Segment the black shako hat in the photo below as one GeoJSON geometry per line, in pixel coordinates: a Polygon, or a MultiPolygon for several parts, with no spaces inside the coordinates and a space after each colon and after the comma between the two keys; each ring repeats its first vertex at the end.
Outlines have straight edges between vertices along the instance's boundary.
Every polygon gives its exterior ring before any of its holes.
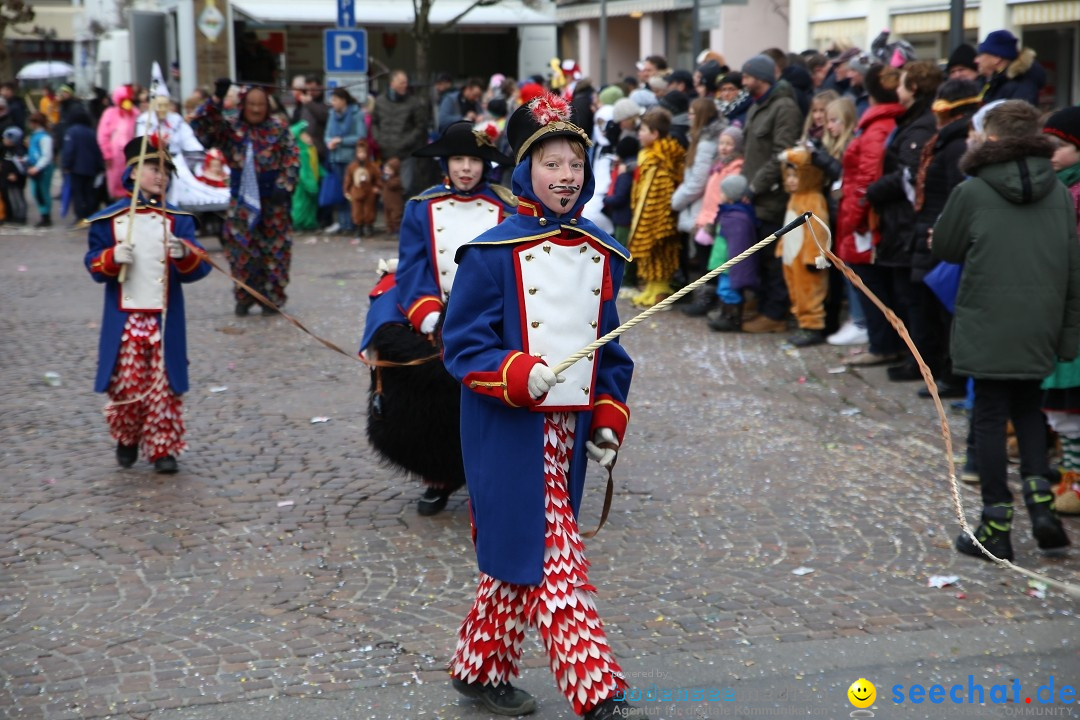
{"type": "Polygon", "coordinates": [[[515,155],[515,160],[518,164],[536,143],[559,137],[573,138],[579,141],[586,147],[590,147],[592,142],[587,132],[571,121],[572,108],[565,99],[550,92],[546,92],[529,103],[521,106],[511,115],[506,125],[507,138],[515,155]]]}
{"type": "MultiPolygon", "coordinates": [[[[160,137],[156,133],[152,133],[146,139],[146,148],[143,163],[160,164],[162,157],[169,171],[175,170],[175,165],[167,148],[161,148],[160,137]]],[[[135,167],[139,161],[139,157],[143,142],[143,136],[132,138],[124,147],[126,166],[135,167]]]]}
{"type": "Polygon", "coordinates": [[[456,156],[468,156],[502,165],[512,165],[515,163],[495,147],[493,139],[483,130],[474,128],[473,122],[459,121],[449,125],[438,139],[412,153],[416,157],[437,157],[445,159],[456,156]]]}

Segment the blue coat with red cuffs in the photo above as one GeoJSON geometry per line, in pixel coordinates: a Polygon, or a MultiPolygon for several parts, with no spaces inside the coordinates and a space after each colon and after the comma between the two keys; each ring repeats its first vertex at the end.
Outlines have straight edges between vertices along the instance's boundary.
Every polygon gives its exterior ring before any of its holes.
{"type": "Polygon", "coordinates": [[[449,372],[463,383],[461,410],[461,438],[480,571],[506,582],[536,586],[542,581],[545,540],[544,412],[576,412],[575,438],[568,480],[572,508],[576,516],[583,493],[587,458],[585,443],[599,427],[613,428],[621,445],[629,418],[626,402],[634,364],[617,340],[609,343],[565,372],[566,381],[536,401],[528,394],[527,381],[531,368],[537,363],[554,364],[620,324],[615,303],[629,251],[579,214],[594,190],[591,169],[587,170],[582,193],[568,213],[558,216],[540,203],[531,187],[531,160],[526,156],[513,173],[513,189],[519,200],[518,213],[459,249],[456,286],[447,306],[443,328],[444,362],[449,372]]]}
{"type": "MultiPolygon", "coordinates": [[[[117,242],[117,223],[127,219],[131,203],[130,199],[122,199],[86,220],[90,226],[88,241],[89,249],[83,261],[94,281],[105,284],[104,305],[99,342],[98,367],[94,389],[98,392],[106,392],[119,353],[123,332],[130,310],[124,310],[121,302],[120,265],[114,261],[113,250],[117,242]]],[[[194,217],[166,203],[164,209],[172,234],[181,239],[189,249],[187,256],[179,260],[168,258],[167,316],[164,337],[164,358],[167,377],[171,388],[178,395],[189,389],[184,302],[182,284],[198,280],[210,273],[211,267],[205,260],[206,252],[195,238],[196,225],[194,217]]],[[[152,199],[148,202],[141,196],[136,211],[141,216],[163,214],[158,200],[152,199]]],[[[162,242],[162,237],[155,233],[155,237],[138,237],[135,242],[162,242]]],[[[157,314],[160,323],[160,311],[145,311],[157,314]]]]}
{"type": "Polygon", "coordinates": [[[406,207],[399,236],[398,269],[396,274],[397,302],[402,313],[417,332],[425,317],[432,312],[441,312],[454,282],[456,270],[456,253],[459,247],[496,225],[513,212],[515,198],[504,188],[492,186],[483,180],[471,191],[461,194],[447,182],[431,187],[410,200],[406,207]]]}

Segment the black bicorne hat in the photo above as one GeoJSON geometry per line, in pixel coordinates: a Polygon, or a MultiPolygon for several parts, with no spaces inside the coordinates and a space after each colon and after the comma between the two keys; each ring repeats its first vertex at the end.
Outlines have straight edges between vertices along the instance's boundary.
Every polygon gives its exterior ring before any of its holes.
{"type": "Polygon", "coordinates": [[[413,152],[414,157],[437,157],[446,159],[456,156],[466,156],[475,157],[501,165],[513,165],[514,161],[502,153],[495,147],[494,142],[488,133],[474,127],[473,123],[466,121],[459,121],[448,126],[437,140],[413,152]]]}
{"type": "MultiPolygon", "coordinates": [[[[174,170],[175,166],[168,149],[163,147],[159,137],[156,133],[151,133],[146,139],[146,145],[143,163],[160,164],[162,159],[170,171],[174,170]]],[[[123,148],[127,167],[135,167],[139,161],[139,157],[143,144],[143,136],[132,138],[123,148]]]]}
{"type": "Polygon", "coordinates": [[[506,128],[507,138],[515,154],[515,161],[520,163],[522,159],[537,142],[559,137],[575,138],[588,148],[592,143],[589,134],[571,121],[572,108],[566,100],[552,93],[545,93],[529,103],[521,106],[513,113],[507,122],[506,128]]]}

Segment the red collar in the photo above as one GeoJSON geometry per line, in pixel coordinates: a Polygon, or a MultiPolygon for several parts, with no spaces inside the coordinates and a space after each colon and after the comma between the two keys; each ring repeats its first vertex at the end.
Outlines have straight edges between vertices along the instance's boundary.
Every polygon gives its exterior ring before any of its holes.
{"type": "MultiPolygon", "coordinates": [[[[544,208],[541,203],[523,198],[518,198],[517,214],[538,218],[544,217],[544,208]]],[[[580,218],[584,208],[583,204],[572,216],[575,219],[580,218]]],[[[564,216],[555,220],[557,222],[562,222],[568,219],[564,216]]]]}

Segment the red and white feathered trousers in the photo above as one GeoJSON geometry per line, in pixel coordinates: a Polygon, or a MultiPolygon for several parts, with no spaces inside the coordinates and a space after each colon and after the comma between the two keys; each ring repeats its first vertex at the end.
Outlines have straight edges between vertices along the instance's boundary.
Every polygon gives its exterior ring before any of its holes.
{"type": "Polygon", "coordinates": [[[126,321],[117,360],[107,390],[112,403],[107,406],[105,412],[112,438],[125,445],[139,445],[142,456],[152,462],[167,455],[176,456],[185,449],[181,398],[174,393],[164,373],[162,338],[159,324],[153,314],[132,312],[126,321]]]}
{"type": "Polygon", "coordinates": [[[570,503],[567,480],[573,445],[575,413],[552,413],[545,415],[545,495],[546,519],[543,582],[537,586],[510,584],[481,573],[475,603],[460,628],[457,647],[450,666],[451,675],[468,683],[479,681],[490,686],[506,682],[511,675],[517,676],[525,627],[537,627],[550,658],[550,666],[559,687],[572,704],[575,713],[582,715],[627,685],[610,649],[593,601],[594,587],[588,583],[584,549],[570,503]]]}

